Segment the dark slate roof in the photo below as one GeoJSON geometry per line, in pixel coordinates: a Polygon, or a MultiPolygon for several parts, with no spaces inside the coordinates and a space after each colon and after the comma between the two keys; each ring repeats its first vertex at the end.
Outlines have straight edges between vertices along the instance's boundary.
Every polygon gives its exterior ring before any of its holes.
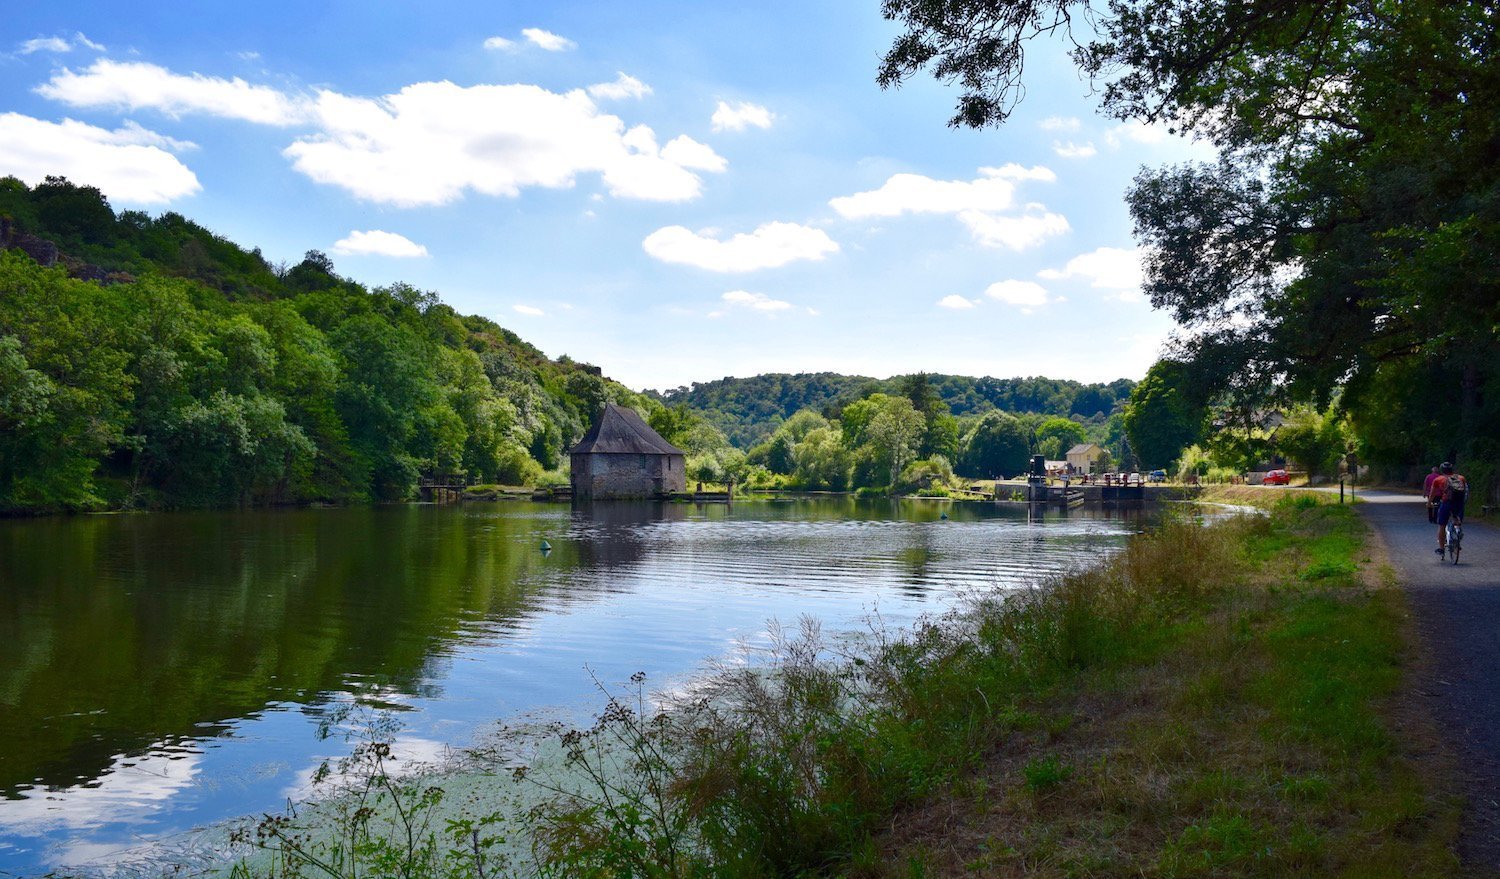
{"type": "Polygon", "coordinates": [[[569,451],[574,454],[585,453],[618,454],[668,454],[685,455],[684,451],[670,444],[650,427],[634,410],[607,403],[603,412],[579,443],[569,451]]]}

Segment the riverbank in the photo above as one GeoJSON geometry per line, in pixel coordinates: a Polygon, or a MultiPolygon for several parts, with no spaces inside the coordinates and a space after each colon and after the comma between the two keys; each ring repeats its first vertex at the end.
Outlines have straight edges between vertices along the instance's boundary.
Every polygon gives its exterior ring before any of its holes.
{"type": "MultiPolygon", "coordinates": [[[[1276,504],[1266,517],[1244,517],[1211,526],[1180,520],[1139,538],[1112,561],[1024,593],[976,598],[972,605],[899,638],[879,634],[860,646],[822,643],[814,627],[781,639],[775,673],[730,671],[667,714],[653,714],[650,700],[618,699],[593,730],[564,737],[568,769],[541,784],[548,793],[517,825],[490,815],[465,815],[413,846],[384,819],[346,826],[348,873],[361,857],[395,858],[407,874],[435,874],[466,861],[494,876],[520,867],[495,859],[497,827],[554,875],[1008,875],[1452,875],[1458,808],[1419,759],[1423,722],[1395,711],[1408,653],[1401,596],[1383,577],[1352,511],[1303,493],[1276,504]]],[[[279,867],[300,865],[284,850],[279,867]]]]}

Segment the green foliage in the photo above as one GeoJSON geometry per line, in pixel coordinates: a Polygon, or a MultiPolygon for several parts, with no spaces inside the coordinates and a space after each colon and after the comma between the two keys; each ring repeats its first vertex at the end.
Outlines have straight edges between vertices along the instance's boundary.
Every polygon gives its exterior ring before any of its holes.
{"type": "Polygon", "coordinates": [[[795,475],[799,484],[807,489],[841,491],[849,487],[853,458],[843,442],[841,431],[832,427],[823,427],[811,430],[794,448],[795,475]]]}
{"type": "Polygon", "coordinates": [[[893,486],[894,490],[899,493],[914,493],[930,497],[945,496],[944,488],[953,480],[953,470],[947,459],[940,455],[930,459],[913,462],[903,470],[893,486]]]}
{"type": "Polygon", "coordinates": [[[1050,460],[1063,460],[1068,450],[1078,444],[1085,442],[1086,434],[1082,426],[1071,419],[1053,416],[1043,420],[1036,428],[1034,449],[1036,454],[1041,454],[1050,460]]]}
{"type": "Polygon", "coordinates": [[[1350,446],[1344,420],[1339,412],[1331,410],[1319,413],[1308,407],[1302,407],[1289,414],[1288,420],[1277,431],[1275,442],[1280,453],[1314,475],[1336,475],[1341,461],[1350,446]]]}
{"type": "Polygon", "coordinates": [[[1102,385],[1035,377],[999,379],[931,374],[899,376],[884,380],[827,373],[809,374],[767,374],[746,378],[729,378],[668,390],[660,395],[669,404],[684,403],[720,427],[737,447],[755,449],[797,412],[806,410],[837,421],[846,405],[875,393],[920,398],[923,406],[912,406],[924,416],[925,427],[920,453],[958,457],[963,429],[949,415],[961,420],[995,409],[1015,413],[1075,414],[1090,424],[1102,421],[1123,404],[1135,383],[1124,378],[1102,385]]]}
{"type": "Polygon", "coordinates": [[[854,457],[853,486],[860,487],[894,484],[907,463],[915,458],[925,431],[925,421],[908,398],[875,393],[844,408],[841,421],[844,446],[852,450],[854,457]]]}
{"type": "MultiPolygon", "coordinates": [[[[1072,48],[1079,69],[1099,82],[1104,112],[1119,118],[1162,123],[1202,137],[1220,150],[1218,161],[1143,170],[1126,197],[1146,259],[1146,293],[1186,328],[1171,356],[1183,365],[1195,399],[1219,411],[1215,433],[1240,433],[1217,445],[1220,456],[1247,467],[1269,449],[1247,424],[1250,412],[1301,402],[1322,413],[1335,398],[1348,418],[1362,460],[1399,479],[1422,473],[1432,461],[1461,456],[1487,474],[1495,472],[1500,415],[1500,194],[1500,167],[1492,158],[1500,121],[1493,4],[1479,0],[1411,0],[1397,4],[1326,2],[1261,6],[1224,0],[1126,0],[1093,8],[1087,41],[1072,48]]],[[[1090,7],[1072,0],[987,0],[958,4],[921,0],[886,0],[884,12],[905,26],[879,69],[882,85],[896,85],[925,68],[963,88],[954,125],[1003,123],[1020,97],[1026,45],[1034,39],[1067,34],[1073,13],[1090,7]]],[[[1135,445],[1157,465],[1193,439],[1187,431],[1135,445]]],[[[1175,420],[1141,417],[1135,429],[1144,433],[1175,420]]],[[[1321,458],[1305,436],[1298,443],[1311,458],[1321,458]]]]}
{"type": "Polygon", "coordinates": [[[1074,769],[1063,763],[1054,754],[1040,758],[1035,758],[1027,762],[1022,771],[1027,786],[1033,793],[1044,794],[1057,787],[1072,777],[1074,769]]]}
{"type": "MultiPolygon", "coordinates": [[[[564,358],[554,362],[487,318],[459,316],[433,293],[399,283],[372,290],[338,276],[328,255],[312,250],[293,268],[274,271],[256,251],[247,252],[172,212],[153,218],[137,211],[116,215],[98,190],[51,177],[34,188],[0,178],[0,210],[22,230],[60,243],[64,265],[44,270],[18,251],[0,254],[0,512],[94,509],[107,505],[101,485],[124,486],[107,504],[185,506],[395,499],[409,496],[422,473],[457,473],[480,482],[529,483],[562,464],[562,450],[577,439],[606,399],[654,414],[662,405],[603,378],[596,369],[564,358]],[[70,274],[109,279],[102,284],[75,279],[70,274]]],[[[720,470],[739,466],[721,432],[691,413],[683,447],[714,455],[720,470]]]]}
{"type": "Polygon", "coordinates": [[[1002,412],[991,412],[982,417],[965,438],[962,461],[964,472],[982,477],[1012,475],[1024,472],[1029,464],[1030,445],[1026,432],[1019,419],[1002,412]]]}
{"type": "Polygon", "coordinates": [[[1187,370],[1179,363],[1166,359],[1155,362],[1134,390],[1124,412],[1124,425],[1132,449],[1140,461],[1142,469],[1169,469],[1186,448],[1196,444],[1202,439],[1207,415],[1206,407],[1200,399],[1195,401],[1187,370]]]}

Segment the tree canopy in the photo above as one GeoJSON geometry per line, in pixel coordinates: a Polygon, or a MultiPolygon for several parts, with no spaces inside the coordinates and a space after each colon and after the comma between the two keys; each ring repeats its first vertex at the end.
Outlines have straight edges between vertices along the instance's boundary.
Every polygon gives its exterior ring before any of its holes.
{"type": "Polygon", "coordinates": [[[1155,307],[1169,311],[1184,328],[1171,353],[1213,405],[1243,413],[1258,405],[1306,402],[1319,409],[1334,400],[1349,415],[1365,459],[1395,469],[1427,462],[1455,448],[1487,475],[1500,459],[1500,356],[1500,66],[1494,59],[1500,15],[1484,0],[1127,0],[1104,4],[1063,0],[885,0],[884,13],[906,25],[879,68],[880,83],[894,86],[923,68],[962,89],[953,124],[978,126],[1003,123],[1022,95],[1025,49],[1034,38],[1069,38],[1078,68],[1101,85],[1101,109],[1116,117],[1158,122],[1205,139],[1220,149],[1219,161],[1142,170],[1126,198],[1145,257],[1146,291],[1155,307]]]}
{"type": "Polygon", "coordinates": [[[312,250],[296,267],[275,266],[177,215],[115,214],[100,191],[51,176],[34,188],[12,178],[0,179],[0,214],[18,231],[58,244],[60,264],[45,268],[18,250],[0,252],[0,512],[85,509],[109,506],[185,506],[403,498],[423,473],[458,473],[479,481],[519,483],[560,465],[562,448],[578,438],[604,400],[635,406],[648,414],[662,406],[566,358],[554,361],[489,319],[458,315],[430,292],[399,283],[373,290],[338,276],[328,255],[312,250]]]}

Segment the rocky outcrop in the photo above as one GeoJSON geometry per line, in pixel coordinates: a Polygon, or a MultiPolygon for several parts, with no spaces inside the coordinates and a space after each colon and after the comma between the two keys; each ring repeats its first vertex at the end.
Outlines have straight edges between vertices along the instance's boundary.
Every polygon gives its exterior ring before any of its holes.
{"type": "Polygon", "coordinates": [[[0,250],[11,249],[21,250],[42,266],[49,267],[56,265],[60,258],[59,249],[54,242],[17,230],[9,217],[0,217],[0,250]]]}
{"type": "Polygon", "coordinates": [[[134,282],[134,277],[127,273],[109,271],[99,266],[62,254],[55,242],[18,230],[10,217],[0,217],[0,251],[11,249],[21,250],[43,267],[64,266],[70,277],[105,285],[134,282]]]}

